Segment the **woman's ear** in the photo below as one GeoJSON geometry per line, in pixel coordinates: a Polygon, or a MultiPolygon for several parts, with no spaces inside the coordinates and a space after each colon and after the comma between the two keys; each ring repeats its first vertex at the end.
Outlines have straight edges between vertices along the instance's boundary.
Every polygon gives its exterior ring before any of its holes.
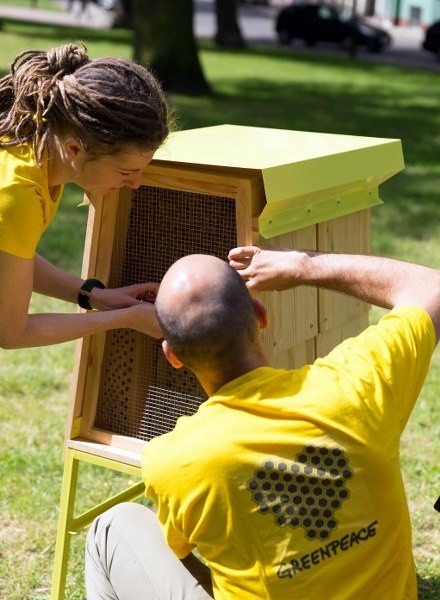
{"type": "Polygon", "coordinates": [[[178,369],[182,367],[183,367],[183,363],[178,359],[174,352],[172,348],[167,341],[168,340],[163,340],[162,343],[162,349],[166,358],[171,365],[175,368],[178,369]]]}
{"type": "Polygon", "coordinates": [[[82,153],[84,153],[84,149],[82,143],[75,137],[70,136],[65,139],[63,144],[66,157],[71,160],[75,160],[81,157],[82,153]]]}
{"type": "Polygon", "coordinates": [[[254,310],[255,314],[256,314],[260,329],[267,329],[269,325],[269,321],[266,307],[261,300],[257,298],[252,298],[253,302],[254,310]]]}

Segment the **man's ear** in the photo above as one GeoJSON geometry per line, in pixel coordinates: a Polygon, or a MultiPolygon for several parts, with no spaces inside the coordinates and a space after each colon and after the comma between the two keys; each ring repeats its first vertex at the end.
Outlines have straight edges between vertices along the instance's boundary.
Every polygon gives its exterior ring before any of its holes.
{"type": "Polygon", "coordinates": [[[254,311],[257,317],[260,329],[267,329],[269,325],[269,321],[266,307],[261,300],[257,298],[253,298],[252,301],[253,301],[254,311]]]}
{"type": "Polygon", "coordinates": [[[162,349],[166,358],[171,365],[175,368],[178,369],[182,367],[183,367],[183,363],[178,359],[174,352],[172,348],[167,341],[168,340],[163,340],[162,343],[162,349]]]}

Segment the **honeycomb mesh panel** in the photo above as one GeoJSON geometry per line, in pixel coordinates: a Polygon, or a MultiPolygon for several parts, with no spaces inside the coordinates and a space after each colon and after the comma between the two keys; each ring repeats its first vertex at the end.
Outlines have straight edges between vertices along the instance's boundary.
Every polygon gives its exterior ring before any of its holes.
{"type": "MultiPolygon", "coordinates": [[[[180,257],[191,253],[213,254],[225,260],[230,249],[237,244],[235,201],[228,198],[143,186],[131,194],[131,198],[123,197],[119,200],[109,285],[113,287],[148,281],[159,282],[170,265],[180,257]]],[[[184,368],[177,370],[171,367],[163,355],[160,342],[132,330],[121,329],[107,332],[94,427],[114,433],[144,440],[148,440],[173,428],[178,417],[194,413],[206,396],[194,375],[184,368]]]]}

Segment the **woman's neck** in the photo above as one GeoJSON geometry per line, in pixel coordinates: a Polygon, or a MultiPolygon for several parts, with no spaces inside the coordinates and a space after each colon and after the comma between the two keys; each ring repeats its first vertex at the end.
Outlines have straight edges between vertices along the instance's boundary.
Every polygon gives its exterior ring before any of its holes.
{"type": "Polygon", "coordinates": [[[48,164],[47,171],[49,188],[55,190],[72,180],[71,173],[71,169],[70,165],[67,161],[63,151],[63,147],[58,138],[54,137],[51,142],[48,149],[48,164]]]}

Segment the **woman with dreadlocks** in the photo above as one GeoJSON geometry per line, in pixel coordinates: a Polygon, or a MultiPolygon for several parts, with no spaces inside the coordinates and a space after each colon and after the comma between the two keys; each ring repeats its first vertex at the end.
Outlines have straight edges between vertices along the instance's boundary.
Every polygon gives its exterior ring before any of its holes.
{"type": "Polygon", "coordinates": [[[97,279],[84,280],[58,269],[36,253],[37,244],[57,211],[65,183],[74,182],[88,192],[100,194],[125,186],[136,188],[140,187],[142,171],[169,133],[169,115],[163,92],[150,71],[129,61],[111,57],[90,60],[85,48],[68,43],[47,52],[31,50],[19,54],[12,64],[10,74],[0,79],[0,346],[9,349],[56,344],[114,328],[133,328],[155,337],[161,336],[153,305],[141,300],[157,289],[157,284],[149,283],[107,290],[97,279]],[[90,310],[83,314],[29,314],[29,304],[32,291],[77,304],[90,310]]]}

